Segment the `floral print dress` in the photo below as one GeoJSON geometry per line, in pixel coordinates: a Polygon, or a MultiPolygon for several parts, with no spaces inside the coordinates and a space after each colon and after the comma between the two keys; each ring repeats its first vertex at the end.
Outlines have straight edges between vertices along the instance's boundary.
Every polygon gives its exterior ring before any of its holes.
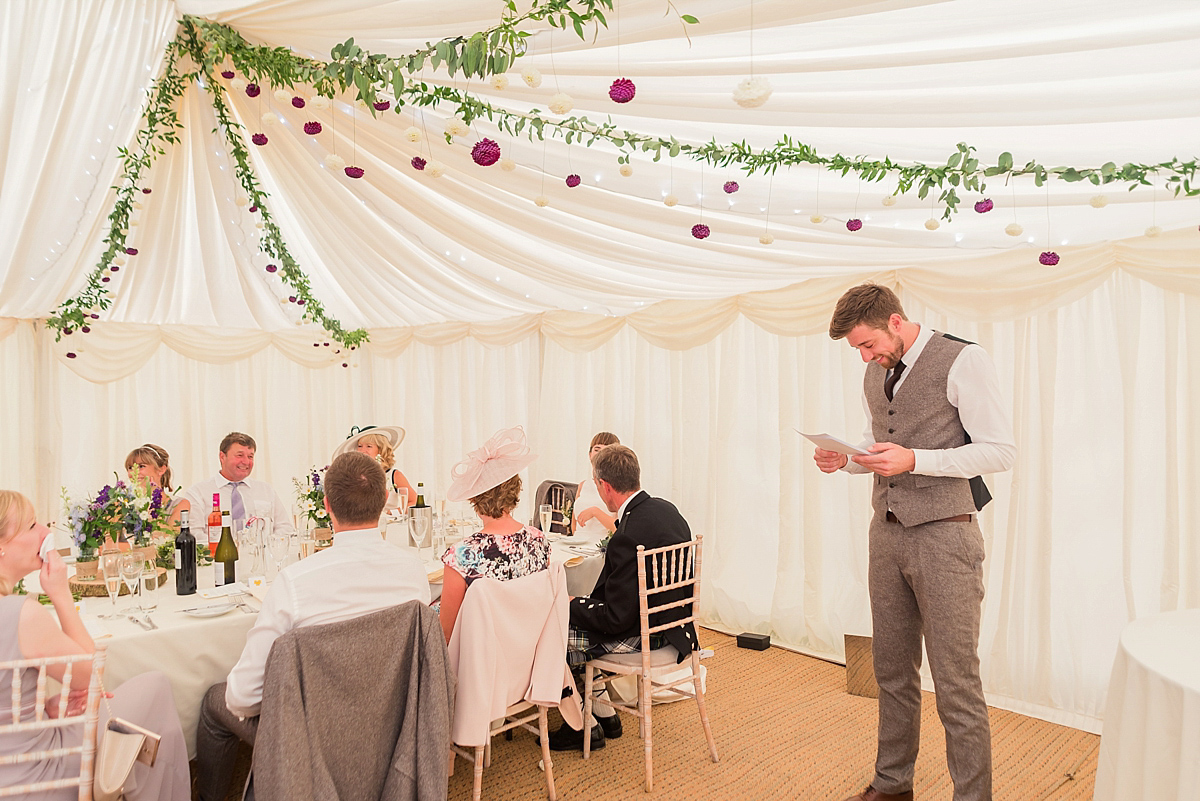
{"type": "Polygon", "coordinates": [[[475,579],[483,577],[504,581],[518,578],[549,568],[550,546],[540,530],[527,526],[514,533],[500,536],[478,532],[467,537],[461,542],[449,548],[442,556],[442,564],[455,570],[464,577],[468,585],[475,579]]]}

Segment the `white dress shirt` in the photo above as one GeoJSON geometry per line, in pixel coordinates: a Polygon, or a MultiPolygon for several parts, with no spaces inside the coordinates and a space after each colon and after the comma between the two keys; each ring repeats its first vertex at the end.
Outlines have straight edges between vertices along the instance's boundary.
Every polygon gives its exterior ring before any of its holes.
{"type": "Polygon", "coordinates": [[[266,660],[277,637],[295,628],[337,622],[354,618],[413,600],[430,603],[430,593],[427,574],[420,560],[410,551],[384,541],[378,528],[336,532],[331,547],[286,567],[270,586],[255,624],[248,634],[242,655],[227,678],[226,703],[231,712],[240,717],[259,715],[262,699],[266,660]]]}
{"type": "MultiPolygon", "coordinates": [[[[293,533],[294,529],[291,512],[272,486],[265,482],[247,478],[238,489],[243,502],[244,511],[247,517],[254,515],[260,507],[270,508],[273,531],[293,533]]],[[[189,500],[191,505],[190,520],[193,527],[203,526],[211,509],[213,494],[220,493],[221,510],[232,510],[231,494],[233,483],[219,472],[214,477],[190,486],[179,498],[189,500]]]]}
{"type": "MultiPolygon", "coordinates": [[[[1016,447],[1009,413],[1003,401],[994,364],[986,351],[977,344],[969,344],[962,349],[948,372],[947,385],[947,401],[957,409],[961,423],[971,438],[970,444],[948,449],[913,449],[915,460],[914,474],[968,478],[1010,469],[1015,461],[1016,447]]],[[[912,368],[935,333],[932,329],[922,326],[913,345],[902,357],[905,367],[893,390],[898,390],[911,373],[912,368]]],[[[859,447],[865,448],[875,443],[872,414],[864,391],[862,398],[866,419],[864,438],[859,447]]],[[[870,472],[865,468],[848,460],[845,470],[854,473],[870,472]]]]}

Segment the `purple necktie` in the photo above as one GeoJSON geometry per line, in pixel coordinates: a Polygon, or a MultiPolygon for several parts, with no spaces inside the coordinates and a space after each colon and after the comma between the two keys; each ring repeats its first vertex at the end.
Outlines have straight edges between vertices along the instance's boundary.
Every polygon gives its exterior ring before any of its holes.
{"type": "Polygon", "coordinates": [[[231,500],[231,509],[234,531],[238,531],[242,528],[245,518],[245,513],[243,500],[238,488],[243,485],[243,482],[230,482],[231,490],[230,494],[231,500]]]}

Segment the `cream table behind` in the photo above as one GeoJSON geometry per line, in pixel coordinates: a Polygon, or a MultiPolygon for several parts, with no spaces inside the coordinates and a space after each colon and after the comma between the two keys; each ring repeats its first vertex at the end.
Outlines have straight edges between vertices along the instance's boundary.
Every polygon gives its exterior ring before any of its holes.
{"type": "Polygon", "coordinates": [[[1182,801],[1200,801],[1200,608],[1150,615],[1128,624],[1122,632],[1110,682],[1100,749],[1094,799],[1098,801],[1136,801],[1140,799],[1178,799],[1182,801]]]}

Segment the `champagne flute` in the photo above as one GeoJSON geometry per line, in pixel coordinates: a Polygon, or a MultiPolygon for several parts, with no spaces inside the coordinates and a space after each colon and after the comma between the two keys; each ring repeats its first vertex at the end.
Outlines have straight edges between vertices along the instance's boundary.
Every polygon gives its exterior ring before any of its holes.
{"type": "Polygon", "coordinates": [[[156,609],[157,605],[153,598],[153,592],[157,587],[158,574],[156,566],[154,562],[150,560],[145,560],[143,564],[140,593],[143,600],[143,607],[144,611],[150,611],[156,609]],[[152,600],[146,605],[147,596],[152,600]]]}
{"type": "Polygon", "coordinates": [[[104,581],[106,591],[111,601],[111,612],[98,615],[100,619],[110,620],[119,617],[116,611],[116,599],[119,594],[121,585],[120,554],[116,553],[107,553],[100,556],[100,571],[104,581]]]}
{"type": "MultiPolygon", "coordinates": [[[[142,561],[139,555],[131,552],[125,552],[120,555],[120,576],[132,599],[137,592],[141,580],[142,568],[142,561]]],[[[121,611],[125,613],[141,611],[140,598],[139,603],[135,606],[128,607],[121,611]]]]}
{"type": "Polygon", "coordinates": [[[543,534],[547,536],[551,535],[551,526],[553,514],[553,508],[551,504],[541,504],[539,507],[539,513],[543,534]]]}

